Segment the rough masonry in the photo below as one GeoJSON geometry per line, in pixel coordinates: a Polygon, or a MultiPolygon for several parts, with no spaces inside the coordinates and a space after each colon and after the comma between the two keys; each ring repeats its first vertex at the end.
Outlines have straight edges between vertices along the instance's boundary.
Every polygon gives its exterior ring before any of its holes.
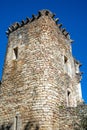
{"type": "Polygon", "coordinates": [[[37,16],[33,15],[31,19],[27,18],[19,23],[17,22],[11,25],[8,29],[6,33],[8,38],[8,44],[3,73],[2,80],[0,84],[0,130],[58,130],[69,130],[74,129],[73,125],[73,121],[77,120],[78,116],[75,111],[78,106],[82,105],[83,103],[81,92],[81,84],[80,86],[81,74],[79,67],[81,66],[80,62],[75,59],[72,55],[71,43],[74,42],[70,38],[69,34],[63,27],[62,29],[62,24],[58,23],[59,19],[55,18],[53,13],[48,10],[39,11],[37,16]],[[72,115],[76,118],[72,121],[72,117],[67,110],[74,111],[72,115]],[[68,118],[66,113],[66,112],[68,113],[68,118]]]}

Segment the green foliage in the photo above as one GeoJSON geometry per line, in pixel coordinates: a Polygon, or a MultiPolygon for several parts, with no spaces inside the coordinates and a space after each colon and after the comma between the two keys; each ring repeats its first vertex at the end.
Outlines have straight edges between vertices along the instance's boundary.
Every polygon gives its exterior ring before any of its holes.
{"type": "Polygon", "coordinates": [[[65,107],[62,105],[58,107],[60,108],[58,109],[63,109],[65,107]]]}

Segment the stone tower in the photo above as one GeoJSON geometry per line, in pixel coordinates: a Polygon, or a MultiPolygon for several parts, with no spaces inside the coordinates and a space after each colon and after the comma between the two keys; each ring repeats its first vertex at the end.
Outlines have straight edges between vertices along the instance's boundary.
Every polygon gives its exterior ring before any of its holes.
{"type": "Polygon", "coordinates": [[[82,102],[81,89],[80,82],[81,78],[81,74],[79,70],[80,63],[73,58],[72,54],[71,45],[72,41],[70,38],[69,34],[65,29],[61,28],[62,24],[58,24],[58,19],[54,19],[54,14],[47,10],[41,10],[36,17],[34,14],[31,19],[27,18],[20,23],[16,23],[9,27],[7,32],[8,40],[8,44],[3,73],[0,91],[0,122],[1,128],[7,129],[22,130],[59,130],[59,106],[71,107],[75,107],[82,102]]]}

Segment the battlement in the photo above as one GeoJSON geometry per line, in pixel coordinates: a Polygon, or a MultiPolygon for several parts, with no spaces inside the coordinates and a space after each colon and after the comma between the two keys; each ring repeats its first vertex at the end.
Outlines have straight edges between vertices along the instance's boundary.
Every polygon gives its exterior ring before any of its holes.
{"type": "Polygon", "coordinates": [[[78,64],[79,67],[82,66],[82,62],[81,64],[80,61],[79,61],[74,58],[74,62],[77,64],[78,64]]]}
{"type": "Polygon", "coordinates": [[[39,12],[38,10],[38,15],[32,15],[32,18],[30,18],[26,17],[26,19],[21,21],[22,22],[16,22],[10,26],[9,26],[7,31],[6,32],[7,38],[9,35],[9,34],[15,31],[19,28],[23,27],[23,26],[36,20],[43,16],[47,16],[52,18],[55,22],[56,26],[57,25],[61,32],[65,37],[65,39],[66,37],[68,41],[69,40],[71,44],[72,42],[74,41],[70,39],[69,31],[68,33],[65,28],[62,28],[62,24],[61,23],[57,23],[59,22],[59,18],[54,18],[55,16],[55,14],[48,10],[40,10],[39,12]]]}

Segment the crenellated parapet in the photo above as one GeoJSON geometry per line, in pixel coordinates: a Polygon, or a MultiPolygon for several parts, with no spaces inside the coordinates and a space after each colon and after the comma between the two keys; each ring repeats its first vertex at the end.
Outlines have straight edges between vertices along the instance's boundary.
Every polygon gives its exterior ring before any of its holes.
{"type": "Polygon", "coordinates": [[[59,18],[54,18],[55,16],[55,14],[48,10],[40,10],[42,11],[38,11],[38,15],[34,15],[33,13],[32,18],[30,18],[26,17],[26,19],[21,21],[20,23],[18,22],[16,22],[10,26],[9,26],[7,31],[6,32],[7,37],[8,37],[10,33],[11,33],[19,28],[23,27],[23,26],[36,20],[43,16],[47,16],[52,18],[55,22],[56,26],[57,25],[61,32],[65,37],[66,38],[68,39],[71,44],[72,42],[74,41],[70,39],[69,31],[68,33],[65,28],[62,28],[62,24],[61,23],[57,23],[59,22],[59,18]]]}
{"type": "Polygon", "coordinates": [[[74,58],[74,63],[78,65],[79,67],[82,66],[82,62],[81,64],[80,61],[79,61],[74,58]]]}
{"type": "Polygon", "coordinates": [[[30,18],[26,17],[26,19],[21,21],[20,23],[18,22],[16,22],[10,26],[6,32],[7,36],[10,36],[8,35],[19,28],[23,27],[23,26],[36,20],[37,19],[41,18],[40,17],[45,15],[53,18],[55,15],[48,10],[41,10],[43,11],[38,11],[38,15],[37,16],[33,14],[32,17],[33,18],[30,18]]]}
{"type": "Polygon", "coordinates": [[[76,78],[78,83],[81,81],[83,72],[78,72],[80,73],[76,73],[76,78]]]}

